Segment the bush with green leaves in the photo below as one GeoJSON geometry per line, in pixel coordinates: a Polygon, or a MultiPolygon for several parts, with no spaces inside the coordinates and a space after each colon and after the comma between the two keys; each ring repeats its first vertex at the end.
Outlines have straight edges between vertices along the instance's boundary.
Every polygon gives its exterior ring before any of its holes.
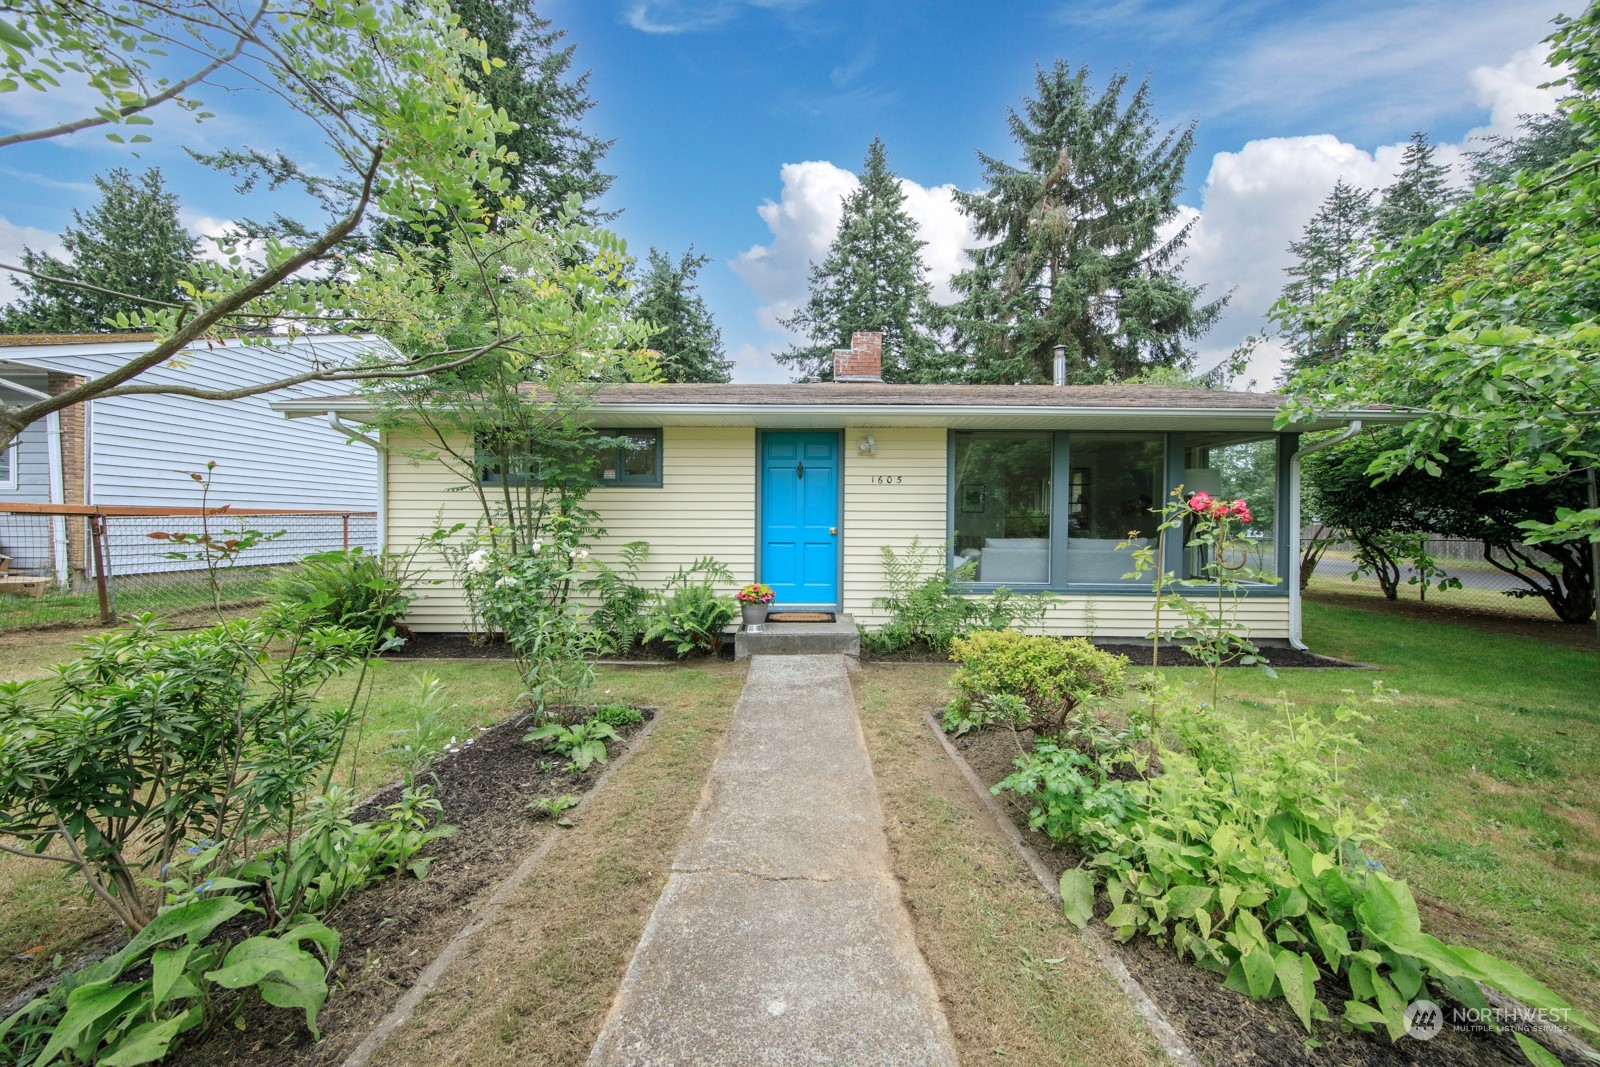
{"type": "Polygon", "coordinates": [[[651,599],[651,591],[640,584],[640,569],[649,556],[649,542],[636,541],[623,545],[616,568],[598,559],[590,562],[595,573],[578,583],[581,591],[596,598],[600,602],[588,617],[588,625],[595,638],[597,650],[609,654],[627,654],[638,644],[646,629],[644,612],[651,599]]]}
{"type": "Polygon", "coordinates": [[[362,630],[381,637],[386,636],[411,603],[414,585],[408,575],[410,554],[373,555],[358,547],[317,553],[304,557],[295,569],[278,574],[268,586],[267,595],[303,607],[310,621],[362,630]]]}
{"type": "Polygon", "coordinates": [[[890,620],[877,630],[862,630],[862,643],[869,651],[888,655],[920,646],[938,655],[947,654],[953,641],[975,631],[1034,626],[1042,621],[1052,599],[1050,594],[1019,594],[1003,586],[984,596],[962,592],[976,575],[976,563],[969,560],[952,570],[945,566],[946,543],[924,545],[917,537],[901,552],[886,544],[880,550],[888,595],[874,599],[873,609],[889,612],[890,620]]]}
{"type": "Polygon", "coordinates": [[[681,658],[693,653],[714,654],[721,648],[724,629],[739,612],[733,597],[716,592],[716,583],[732,584],[732,571],[714,557],[700,557],[679,569],[656,594],[649,610],[645,640],[662,640],[681,658]]]}
{"type": "MultiPolygon", "coordinates": [[[[1227,986],[1255,999],[1284,998],[1307,1030],[1332,1016],[1318,991],[1319,982],[1352,991],[1339,1010],[1340,1022],[1359,1029],[1382,1028],[1395,1041],[1407,1032],[1406,1005],[1431,988],[1492,1019],[1480,982],[1593,1033],[1600,1031],[1567,1001],[1512,965],[1469,947],[1448,945],[1422,931],[1416,906],[1406,882],[1390,877],[1368,851],[1382,844],[1383,808],[1349,800],[1342,774],[1361,750],[1357,731],[1366,715],[1343,706],[1329,718],[1287,710],[1269,731],[1245,731],[1211,704],[1174,708],[1174,734],[1190,744],[1159,750],[1159,773],[1120,781],[1107,774],[1107,763],[1047,743],[1017,760],[1017,772],[999,785],[1032,800],[1031,825],[1086,855],[1085,865],[1065,871],[1060,883],[1066,916],[1080,928],[1092,919],[1097,890],[1102,888],[1112,908],[1104,920],[1120,941],[1142,933],[1170,940],[1180,954],[1224,976],[1227,986]]],[[[1528,1035],[1516,1039],[1535,1064],[1555,1062],[1528,1035]]]]}
{"type": "Polygon", "coordinates": [[[622,703],[612,703],[598,706],[591,717],[616,729],[637,725],[643,722],[644,714],[641,709],[622,703]]]}
{"type": "Polygon", "coordinates": [[[960,664],[950,682],[957,694],[951,706],[957,717],[996,707],[996,697],[1016,698],[991,714],[991,721],[1003,721],[1041,737],[1059,735],[1080,710],[1095,701],[1123,690],[1126,657],[1103,652],[1084,639],[1026,635],[1014,630],[984,630],[951,641],[951,658],[960,664]]]}
{"type": "Polygon", "coordinates": [[[119,952],[67,976],[0,1024],[0,1058],[19,1067],[47,1067],[55,1063],[130,1065],[158,1062],[180,1036],[204,1024],[216,989],[257,989],[266,1004],[303,1011],[308,1029],[318,1037],[317,1016],[328,995],[326,976],[338,959],[338,933],[314,921],[301,921],[283,932],[258,934],[226,948],[206,939],[224,923],[250,908],[230,894],[193,898],[158,915],[119,952]]]}
{"type": "Polygon", "coordinates": [[[1,850],[75,868],[95,895],[135,933],[153,918],[155,903],[142,875],[168,865],[185,842],[203,837],[219,842],[232,861],[250,856],[262,837],[293,838],[300,806],[314,785],[325,790],[356,717],[362,686],[343,704],[318,700],[324,682],[364,661],[372,646],[363,631],[312,624],[303,612],[275,607],[255,616],[180,635],[163,634],[153,616],[142,616],[129,630],[102,634],[79,644],[80,658],[57,668],[54,680],[0,683],[0,833],[18,842],[1,850]]]}

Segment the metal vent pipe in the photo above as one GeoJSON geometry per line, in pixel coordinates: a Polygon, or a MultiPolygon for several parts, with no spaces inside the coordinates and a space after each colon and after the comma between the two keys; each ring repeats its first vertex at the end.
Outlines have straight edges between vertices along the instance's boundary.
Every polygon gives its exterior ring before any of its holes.
{"type": "Polygon", "coordinates": [[[1064,386],[1066,382],[1066,356],[1067,350],[1065,345],[1058,345],[1054,347],[1053,374],[1053,384],[1058,387],[1064,386]]]}

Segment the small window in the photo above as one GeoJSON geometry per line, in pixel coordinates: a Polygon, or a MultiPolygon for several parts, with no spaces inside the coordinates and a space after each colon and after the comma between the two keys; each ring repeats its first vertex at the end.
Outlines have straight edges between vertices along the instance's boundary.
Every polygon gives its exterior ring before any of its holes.
{"type": "MultiPolygon", "coordinates": [[[[662,485],[661,431],[657,429],[631,430],[598,429],[592,432],[595,439],[610,441],[606,446],[588,449],[573,460],[599,486],[657,487],[662,485]]],[[[531,448],[510,453],[511,472],[502,474],[502,453],[510,451],[502,447],[497,448],[489,433],[481,433],[477,436],[475,456],[480,484],[488,485],[510,485],[539,484],[541,467],[547,457],[536,455],[531,448]]]]}

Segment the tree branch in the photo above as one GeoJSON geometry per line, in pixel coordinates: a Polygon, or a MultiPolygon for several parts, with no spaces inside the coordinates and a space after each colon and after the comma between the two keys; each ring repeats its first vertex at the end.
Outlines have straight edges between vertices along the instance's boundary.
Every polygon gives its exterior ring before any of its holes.
{"type": "Polygon", "coordinates": [[[183,310],[186,305],[128,293],[81,281],[62,278],[6,263],[0,263],[0,270],[24,275],[50,283],[85,290],[134,302],[172,309],[183,310]]]}
{"type": "Polygon", "coordinates": [[[113,117],[98,115],[65,122],[52,127],[29,131],[24,131],[0,137],[0,149],[22,143],[48,139],[111,123],[136,115],[170,101],[223,67],[232,64],[242,53],[247,42],[251,40],[256,26],[268,9],[265,1],[258,6],[255,14],[247,23],[249,34],[236,33],[234,46],[227,52],[219,56],[195,73],[173,84],[162,92],[139,103],[130,104],[116,110],[113,117]]]}

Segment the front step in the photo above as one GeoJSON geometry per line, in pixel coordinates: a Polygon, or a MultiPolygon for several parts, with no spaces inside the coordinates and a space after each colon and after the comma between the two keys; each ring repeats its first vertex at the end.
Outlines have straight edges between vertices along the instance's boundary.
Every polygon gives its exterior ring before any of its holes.
{"type": "Polygon", "coordinates": [[[735,660],[742,660],[754,655],[792,655],[837,654],[859,657],[860,647],[859,635],[852,615],[839,613],[833,623],[765,623],[763,631],[754,633],[746,632],[741,624],[732,624],[725,633],[733,638],[735,660]]]}

